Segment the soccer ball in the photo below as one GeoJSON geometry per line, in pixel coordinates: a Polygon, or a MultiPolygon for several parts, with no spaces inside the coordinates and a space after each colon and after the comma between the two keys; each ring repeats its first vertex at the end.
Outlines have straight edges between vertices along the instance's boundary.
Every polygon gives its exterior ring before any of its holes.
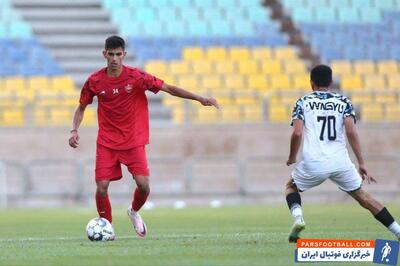
{"type": "Polygon", "coordinates": [[[86,227],[86,232],[89,239],[89,240],[94,241],[107,241],[114,240],[115,236],[114,234],[114,230],[111,224],[107,219],[103,218],[92,218],[88,223],[86,227]]]}

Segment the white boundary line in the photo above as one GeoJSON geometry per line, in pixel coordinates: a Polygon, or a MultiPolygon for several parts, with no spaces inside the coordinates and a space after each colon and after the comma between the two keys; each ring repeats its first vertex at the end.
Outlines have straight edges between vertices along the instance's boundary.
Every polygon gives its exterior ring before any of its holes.
{"type": "MultiPolygon", "coordinates": [[[[255,237],[261,237],[268,234],[267,232],[263,233],[247,233],[225,234],[180,234],[154,235],[148,238],[150,240],[161,238],[190,238],[197,237],[195,238],[213,237],[217,238],[234,237],[244,236],[255,237]]],[[[0,242],[40,242],[48,241],[83,240],[88,240],[84,235],[81,237],[76,236],[70,237],[47,237],[49,238],[41,237],[37,237],[15,238],[0,238],[0,242]]],[[[136,235],[128,236],[118,236],[117,234],[116,241],[120,239],[140,239],[136,235]]]]}

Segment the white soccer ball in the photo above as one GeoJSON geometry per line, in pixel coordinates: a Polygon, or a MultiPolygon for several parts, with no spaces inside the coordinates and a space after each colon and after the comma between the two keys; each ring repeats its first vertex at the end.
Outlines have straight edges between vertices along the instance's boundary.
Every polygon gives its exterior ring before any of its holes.
{"type": "Polygon", "coordinates": [[[92,218],[88,223],[86,227],[86,232],[89,239],[89,240],[94,241],[107,241],[114,240],[115,237],[114,230],[111,224],[107,219],[103,218],[92,218]]]}

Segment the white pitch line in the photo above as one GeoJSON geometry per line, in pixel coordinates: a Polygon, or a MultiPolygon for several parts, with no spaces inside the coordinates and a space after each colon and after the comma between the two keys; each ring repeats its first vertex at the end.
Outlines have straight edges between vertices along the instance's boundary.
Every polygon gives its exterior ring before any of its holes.
{"type": "MultiPolygon", "coordinates": [[[[197,237],[195,238],[214,237],[231,237],[245,236],[256,237],[256,236],[260,237],[268,234],[266,233],[251,233],[247,234],[243,233],[241,234],[237,233],[235,234],[181,234],[159,235],[154,235],[148,239],[167,238],[190,238],[197,237]]],[[[86,240],[86,237],[80,237],[76,236],[74,237],[51,237],[47,238],[39,237],[15,238],[0,238],[0,242],[42,242],[46,241],[75,240],[86,240]]],[[[128,236],[117,236],[116,240],[123,239],[134,239],[138,237],[136,235],[128,236]]]]}

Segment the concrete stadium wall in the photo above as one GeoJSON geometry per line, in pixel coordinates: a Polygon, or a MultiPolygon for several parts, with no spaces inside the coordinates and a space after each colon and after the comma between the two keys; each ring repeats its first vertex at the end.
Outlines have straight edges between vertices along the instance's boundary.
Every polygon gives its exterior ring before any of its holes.
{"type": "MultiPolygon", "coordinates": [[[[181,198],[196,203],[202,203],[217,196],[233,203],[248,202],[270,203],[285,202],[282,195],[285,183],[292,170],[284,164],[288,153],[291,130],[290,125],[189,125],[187,126],[151,126],[151,143],[147,149],[150,162],[153,197],[165,202],[172,201],[181,198]],[[246,191],[241,191],[241,174],[235,163],[231,163],[232,159],[247,160],[247,170],[246,191]],[[183,162],[192,158],[193,162],[192,169],[194,176],[189,189],[183,162]],[[222,158],[227,155],[227,159],[219,159],[212,163],[214,157],[222,158]],[[197,158],[211,158],[207,163],[197,158]],[[182,158],[170,162],[167,158],[182,158]],[[187,194],[188,189],[194,194],[187,194]]],[[[45,162],[51,159],[86,161],[87,164],[79,181],[73,187],[70,182],[76,182],[74,169],[68,165],[64,165],[61,172],[56,165],[31,168],[32,175],[28,184],[33,192],[29,197],[32,206],[75,204],[77,199],[82,204],[93,205],[92,195],[94,190],[93,170],[97,129],[82,127],[80,131],[81,142],[78,149],[73,149],[68,146],[69,128],[1,129],[0,134],[1,145],[0,160],[28,165],[33,160],[41,159],[45,162]],[[78,199],[69,196],[77,189],[81,189],[85,197],[78,199]],[[53,190],[53,194],[45,194],[53,190]]],[[[372,191],[383,201],[400,201],[400,180],[397,176],[399,171],[400,124],[359,124],[358,127],[363,149],[370,171],[379,178],[380,184],[368,187],[368,191],[372,191]]],[[[348,200],[348,196],[339,192],[333,184],[327,182],[313,192],[304,194],[305,200],[315,201],[348,200]]],[[[26,199],[19,199],[23,192],[24,182],[12,176],[8,179],[11,206],[19,206],[18,200],[26,204],[26,199]]],[[[119,191],[117,198],[121,198],[121,204],[126,203],[130,196],[133,185],[131,178],[125,178],[120,182],[115,182],[113,191],[119,191]]]]}

